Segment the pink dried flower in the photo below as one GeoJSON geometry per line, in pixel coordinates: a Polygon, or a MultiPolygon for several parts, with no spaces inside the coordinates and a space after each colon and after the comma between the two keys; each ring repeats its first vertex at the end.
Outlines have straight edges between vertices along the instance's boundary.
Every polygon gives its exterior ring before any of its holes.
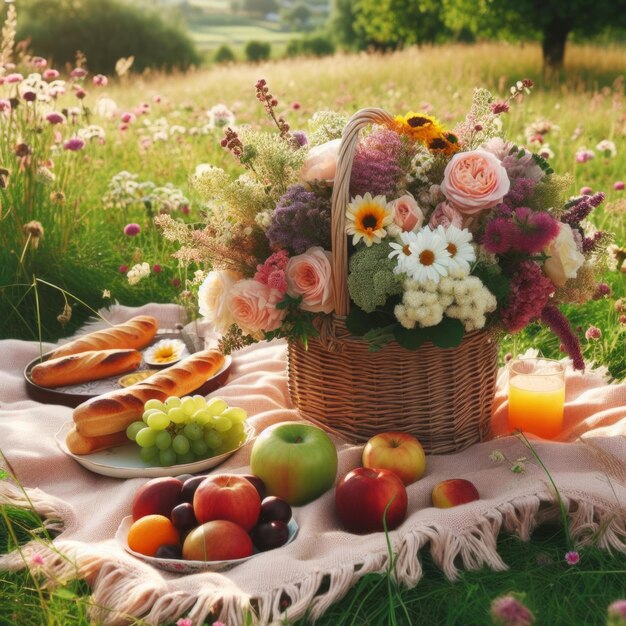
{"type": "Polygon", "coordinates": [[[602,335],[602,333],[600,329],[594,326],[590,326],[585,332],[585,337],[587,340],[591,340],[596,341],[600,339],[602,335]]]}
{"type": "Polygon", "coordinates": [[[124,228],[124,234],[130,237],[133,237],[137,235],[141,232],[141,228],[139,224],[133,223],[128,223],[124,228]]]}
{"type": "Polygon", "coordinates": [[[625,189],[625,183],[622,181],[616,181],[613,186],[614,190],[621,191],[625,189]]]}
{"type": "Polygon", "coordinates": [[[83,149],[85,145],[85,141],[79,137],[74,137],[67,140],[63,145],[64,149],[71,151],[79,151],[83,149]]]}
{"type": "Polygon", "coordinates": [[[494,599],[491,605],[491,615],[494,622],[503,626],[529,626],[534,623],[535,619],[533,614],[519,599],[512,595],[507,595],[494,599]]]}
{"type": "Polygon", "coordinates": [[[96,74],[92,79],[93,84],[96,86],[100,86],[105,87],[108,83],[108,78],[104,75],[100,74],[96,74]]]}
{"type": "Polygon", "coordinates": [[[580,556],[578,552],[576,551],[568,551],[565,555],[565,560],[569,566],[574,566],[578,564],[580,560],[580,556]]]}
{"type": "Polygon", "coordinates": [[[181,618],[177,620],[176,625],[177,626],[193,626],[193,621],[189,618],[181,618]]]}
{"type": "Polygon", "coordinates": [[[254,279],[270,287],[279,291],[284,294],[287,289],[287,284],[285,271],[289,259],[288,252],[283,249],[271,255],[263,264],[257,265],[257,270],[254,276],[254,279]]]}
{"type": "Polygon", "coordinates": [[[46,69],[43,73],[43,79],[49,81],[55,80],[59,78],[60,74],[56,69],[46,69]]]}
{"type": "Polygon", "coordinates": [[[496,102],[491,104],[491,110],[493,114],[498,115],[502,113],[507,113],[509,110],[509,106],[507,102],[501,101],[500,102],[496,102]]]}

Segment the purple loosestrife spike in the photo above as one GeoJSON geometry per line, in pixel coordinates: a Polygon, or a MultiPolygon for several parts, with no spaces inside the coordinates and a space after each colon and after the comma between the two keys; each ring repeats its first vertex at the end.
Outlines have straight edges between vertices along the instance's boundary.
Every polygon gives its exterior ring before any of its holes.
{"type": "Polygon", "coordinates": [[[555,335],[559,338],[573,362],[574,369],[584,371],[585,366],[578,339],[572,330],[568,320],[558,308],[553,305],[546,305],[541,312],[541,321],[550,328],[555,335]]]}

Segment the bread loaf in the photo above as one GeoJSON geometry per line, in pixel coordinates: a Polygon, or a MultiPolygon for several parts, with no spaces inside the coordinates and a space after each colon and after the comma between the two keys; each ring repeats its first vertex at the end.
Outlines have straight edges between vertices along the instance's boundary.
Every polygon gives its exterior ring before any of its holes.
{"type": "Polygon", "coordinates": [[[136,316],[127,322],[105,329],[81,336],[61,346],[54,351],[50,358],[55,358],[88,351],[97,350],[120,349],[140,349],[148,345],[154,337],[158,328],[156,319],[150,316],[136,316]]]}
{"type": "Polygon", "coordinates": [[[31,371],[31,377],[34,383],[42,387],[50,388],[81,383],[108,377],[137,369],[141,363],[142,359],[141,353],[136,350],[126,349],[124,350],[113,350],[89,351],[47,360],[34,366],[31,371]]]}
{"type": "Polygon", "coordinates": [[[127,437],[125,431],[122,431],[107,435],[92,437],[87,437],[82,435],[73,427],[66,437],[66,443],[67,447],[73,454],[80,455],[84,455],[124,444],[130,442],[127,437]]]}
{"type": "Polygon", "coordinates": [[[221,368],[225,358],[218,350],[209,350],[192,354],[184,360],[146,379],[127,388],[110,392],[84,402],[74,409],[73,415],[76,428],[81,435],[92,437],[105,435],[125,430],[130,423],[141,419],[145,403],[151,399],[164,400],[171,395],[182,396],[192,393],[221,368]]]}

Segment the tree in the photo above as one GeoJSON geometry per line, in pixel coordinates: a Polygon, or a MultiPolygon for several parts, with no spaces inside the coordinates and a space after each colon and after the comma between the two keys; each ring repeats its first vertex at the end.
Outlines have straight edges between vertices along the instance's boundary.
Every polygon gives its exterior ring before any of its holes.
{"type": "Polygon", "coordinates": [[[269,13],[277,12],[279,7],[275,0],[244,0],[243,7],[244,11],[256,15],[263,16],[269,13]]]}
{"type": "Polygon", "coordinates": [[[306,30],[309,22],[312,16],[312,11],[304,3],[300,2],[282,13],[282,20],[286,22],[292,30],[299,31],[306,30]]]}
{"type": "MultiPolygon", "coordinates": [[[[456,29],[467,25],[477,36],[511,36],[521,39],[540,39],[542,46],[544,69],[551,71],[562,69],[564,60],[566,43],[570,34],[577,33],[587,36],[596,34],[609,26],[626,27],[626,13],[622,2],[610,0],[531,0],[443,0],[440,4],[444,21],[449,26],[456,29]]],[[[438,4],[438,0],[430,0],[438,4]]]]}

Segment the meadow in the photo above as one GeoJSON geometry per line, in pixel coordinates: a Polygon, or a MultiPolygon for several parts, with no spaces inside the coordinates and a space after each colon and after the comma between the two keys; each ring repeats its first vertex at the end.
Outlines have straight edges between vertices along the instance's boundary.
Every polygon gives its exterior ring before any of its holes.
{"type": "MultiPolygon", "coordinates": [[[[23,103],[11,115],[0,113],[0,126],[9,138],[0,145],[0,165],[9,172],[2,175],[0,226],[0,337],[53,340],[76,330],[92,312],[114,301],[135,306],[149,301],[185,303],[193,314],[194,271],[199,268],[173,259],[174,246],[160,235],[153,223],[154,215],[165,211],[187,223],[201,223],[203,206],[187,182],[198,163],[210,163],[235,172],[231,156],[219,146],[223,131],[213,123],[227,107],[237,124],[268,125],[265,113],[253,95],[257,79],[265,78],[279,103],[278,109],[293,129],[307,129],[307,119],[317,110],[330,109],[350,114],[364,106],[378,106],[394,113],[427,110],[450,126],[463,119],[476,86],[485,86],[501,98],[516,80],[529,77],[537,84],[531,95],[514,104],[503,120],[509,137],[524,144],[529,128],[544,128],[542,149],[551,151],[550,164],[557,173],[570,172],[569,191],[574,196],[584,187],[606,192],[606,201],[593,217],[595,227],[612,232],[616,245],[626,245],[626,191],[616,183],[626,180],[626,47],[571,46],[566,59],[567,74],[546,80],[542,75],[540,48],[534,45],[481,44],[415,48],[387,55],[340,55],[323,59],[293,59],[263,64],[217,66],[183,75],[122,75],[98,87],[88,78],[71,80],[53,108],[64,112],[64,124],[34,123],[33,107],[23,103]],[[128,269],[147,262],[150,275],[130,285],[128,269]],[[89,125],[95,126],[77,151],[63,146],[89,125]],[[603,139],[615,143],[616,153],[595,148],[603,139]],[[41,224],[42,235],[23,227],[34,220],[41,224]],[[577,157],[586,148],[595,155],[583,163],[577,157]],[[129,224],[139,225],[139,234],[124,234],[129,224]],[[105,112],[104,97],[114,102],[105,112]]],[[[605,625],[607,605],[622,596],[626,557],[590,549],[576,571],[562,563],[566,542],[562,529],[550,527],[539,530],[528,545],[510,536],[501,537],[499,550],[511,569],[503,575],[487,571],[467,573],[453,586],[426,557],[426,575],[415,590],[396,590],[385,577],[368,577],[319,623],[326,624],[488,624],[489,604],[496,595],[511,591],[522,593],[542,624],[605,625]]],[[[87,624],[88,587],[74,580],[54,591],[46,590],[26,572],[1,575],[0,624],[87,624]]],[[[623,272],[609,271],[603,277],[611,292],[567,311],[580,336],[586,360],[608,367],[615,380],[626,377],[625,322],[617,300],[626,296],[623,272]],[[585,331],[593,325],[602,331],[599,339],[585,339],[585,331]]],[[[536,346],[547,356],[560,356],[558,340],[536,324],[501,342],[501,357],[536,346]]],[[[38,523],[18,511],[3,511],[0,520],[0,547],[13,545],[38,523]]],[[[19,96],[15,84],[0,85],[0,100],[19,96]]],[[[22,73],[41,70],[25,67],[22,73]]]]}

